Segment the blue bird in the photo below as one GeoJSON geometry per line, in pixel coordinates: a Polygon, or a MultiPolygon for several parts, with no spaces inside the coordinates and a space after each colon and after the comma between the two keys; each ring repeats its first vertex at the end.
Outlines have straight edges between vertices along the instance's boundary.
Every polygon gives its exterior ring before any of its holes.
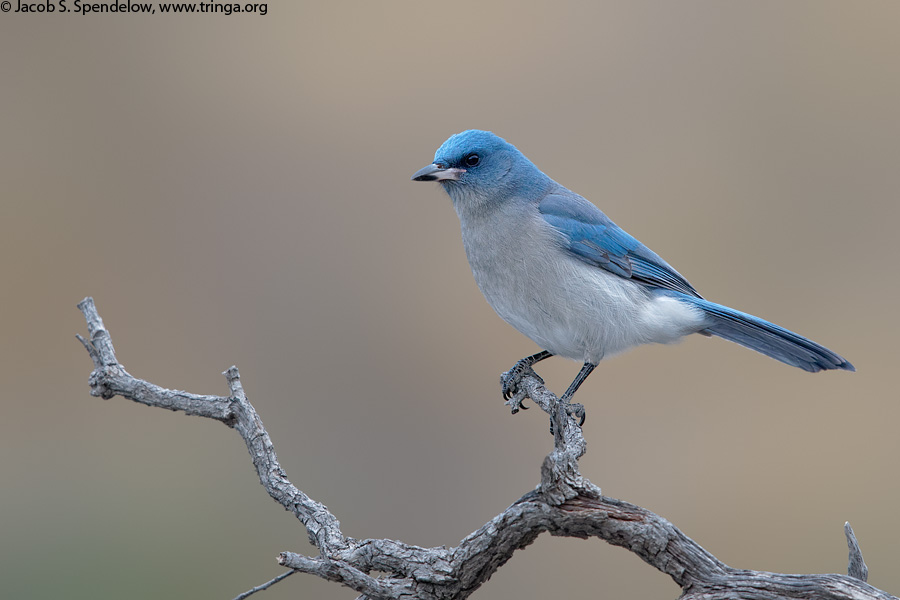
{"type": "Polygon", "coordinates": [[[542,347],[542,351],[518,361],[503,383],[503,396],[511,397],[522,374],[535,363],[555,355],[583,362],[582,368],[561,399],[567,403],[601,360],[643,343],[672,343],[693,333],[718,336],[809,372],[836,369],[855,371],[855,367],[838,354],[802,336],[760,318],[704,299],[690,283],[664,260],[618,226],[590,202],[546,176],[514,146],[489,131],[469,130],[452,136],[436,151],[433,163],[413,174],[413,181],[438,181],[449,195],[460,221],[463,244],[478,287],[500,317],[542,347]]]}

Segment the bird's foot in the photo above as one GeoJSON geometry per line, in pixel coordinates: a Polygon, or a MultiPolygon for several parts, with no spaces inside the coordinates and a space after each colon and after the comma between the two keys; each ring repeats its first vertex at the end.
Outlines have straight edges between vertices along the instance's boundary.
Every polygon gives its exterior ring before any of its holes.
{"type": "Polygon", "coordinates": [[[521,359],[509,370],[501,375],[501,390],[504,400],[510,400],[518,391],[518,386],[524,373],[531,368],[531,364],[525,359],[521,359]]]}
{"type": "MultiPolygon", "coordinates": [[[[564,398],[559,401],[564,404],[564,409],[569,416],[578,421],[578,427],[582,427],[585,421],[586,416],[586,412],[583,404],[577,403],[570,403],[564,398]]],[[[555,433],[554,420],[551,416],[550,423],[550,432],[552,436],[555,433]]]]}
{"type": "Polygon", "coordinates": [[[543,385],[544,381],[532,368],[533,363],[526,359],[522,359],[515,364],[511,369],[501,375],[501,389],[505,404],[511,408],[512,415],[516,413],[520,410],[526,410],[529,408],[523,404],[527,396],[525,391],[520,389],[519,385],[523,376],[527,373],[536,377],[543,385]]]}

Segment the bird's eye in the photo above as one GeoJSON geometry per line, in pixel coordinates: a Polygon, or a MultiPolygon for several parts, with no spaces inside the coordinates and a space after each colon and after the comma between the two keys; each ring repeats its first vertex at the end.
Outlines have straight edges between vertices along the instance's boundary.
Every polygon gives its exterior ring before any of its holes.
{"type": "Polygon", "coordinates": [[[474,167],[478,165],[480,161],[480,157],[475,153],[467,155],[464,160],[467,167],[474,167]]]}

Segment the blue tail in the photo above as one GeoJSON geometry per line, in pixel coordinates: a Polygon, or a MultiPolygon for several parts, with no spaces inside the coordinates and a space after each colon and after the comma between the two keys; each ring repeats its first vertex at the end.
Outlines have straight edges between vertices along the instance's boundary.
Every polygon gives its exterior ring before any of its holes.
{"type": "Polygon", "coordinates": [[[702,310],[713,323],[700,333],[711,334],[739,344],[790,365],[812,372],[836,369],[855,371],[855,367],[844,358],[830,350],[793,332],[754,316],[700,298],[679,294],[671,294],[680,300],[702,310]]]}

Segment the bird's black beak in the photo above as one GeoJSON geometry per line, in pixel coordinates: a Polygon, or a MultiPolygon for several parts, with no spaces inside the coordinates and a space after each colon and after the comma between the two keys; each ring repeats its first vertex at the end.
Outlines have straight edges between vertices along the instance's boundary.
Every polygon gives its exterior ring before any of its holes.
{"type": "Polygon", "coordinates": [[[467,170],[459,168],[449,168],[440,163],[434,163],[421,169],[414,174],[411,179],[414,181],[431,181],[454,180],[459,180],[460,176],[467,170]]]}

